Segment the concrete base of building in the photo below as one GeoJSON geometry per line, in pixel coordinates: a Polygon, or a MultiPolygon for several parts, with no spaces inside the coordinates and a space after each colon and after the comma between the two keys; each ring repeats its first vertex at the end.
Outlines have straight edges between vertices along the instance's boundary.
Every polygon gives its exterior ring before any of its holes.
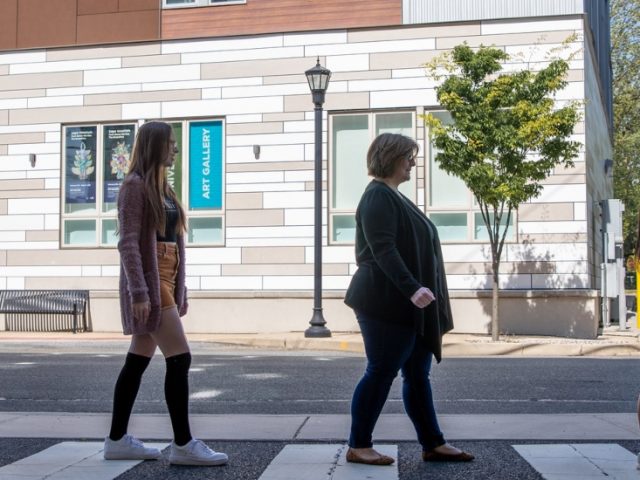
{"type": "MultiPolygon", "coordinates": [[[[597,338],[601,317],[599,292],[595,290],[576,289],[572,290],[500,290],[499,301],[499,324],[501,333],[515,335],[543,335],[574,338],[597,338]]],[[[450,291],[456,333],[476,333],[485,334],[491,332],[492,291],[450,291]]]]}
{"type": "MultiPolygon", "coordinates": [[[[184,323],[187,333],[263,333],[303,331],[308,327],[312,315],[313,297],[312,292],[217,292],[198,291],[190,293],[190,309],[184,323]]],[[[500,292],[500,329],[502,333],[516,335],[543,335],[576,338],[597,338],[600,321],[599,293],[595,290],[513,290],[500,292]]],[[[490,334],[491,322],[492,300],[490,291],[450,291],[456,333],[469,333],[490,334]]],[[[91,329],[96,332],[111,332],[120,331],[120,318],[117,292],[91,292],[91,329]]],[[[359,330],[353,312],[342,302],[344,292],[328,291],[323,294],[323,313],[329,329],[336,332],[351,332],[359,330]]]]}

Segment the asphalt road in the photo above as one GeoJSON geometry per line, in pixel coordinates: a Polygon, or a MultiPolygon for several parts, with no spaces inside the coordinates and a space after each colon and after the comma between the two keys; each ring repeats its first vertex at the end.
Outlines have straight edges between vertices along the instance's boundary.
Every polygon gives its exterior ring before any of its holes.
{"type": "MultiPolygon", "coordinates": [[[[438,413],[552,413],[633,412],[639,389],[640,363],[637,359],[603,358],[528,358],[485,357],[446,359],[432,370],[432,382],[438,413]]],[[[364,357],[317,353],[266,352],[210,346],[194,356],[191,373],[191,412],[209,414],[241,413],[262,414],[287,414],[348,413],[352,392],[365,367],[364,357]]],[[[110,412],[113,387],[125,354],[108,348],[96,353],[47,352],[44,347],[23,353],[17,351],[0,353],[0,411],[110,412]]],[[[157,354],[144,376],[135,411],[139,413],[166,413],[163,395],[164,360],[157,354]]],[[[400,381],[397,377],[384,413],[403,413],[400,381]]]]}

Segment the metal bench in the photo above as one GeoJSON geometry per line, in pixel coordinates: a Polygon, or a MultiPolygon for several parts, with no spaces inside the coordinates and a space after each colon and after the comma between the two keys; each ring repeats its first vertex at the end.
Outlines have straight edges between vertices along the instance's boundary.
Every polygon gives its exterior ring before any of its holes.
{"type": "Polygon", "coordinates": [[[89,302],[89,290],[0,290],[0,313],[5,315],[5,331],[52,332],[71,331],[75,333],[79,331],[87,331],[87,314],[89,302]]]}

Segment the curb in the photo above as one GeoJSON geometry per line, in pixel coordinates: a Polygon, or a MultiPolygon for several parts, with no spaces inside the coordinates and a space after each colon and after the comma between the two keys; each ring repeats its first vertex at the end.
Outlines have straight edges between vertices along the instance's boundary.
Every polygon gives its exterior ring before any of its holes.
{"type": "MultiPolygon", "coordinates": [[[[485,356],[576,356],[623,356],[627,357],[640,356],[640,343],[630,343],[626,342],[614,343],[564,343],[530,342],[523,343],[515,342],[498,342],[493,343],[475,342],[443,343],[443,356],[450,357],[485,356]]],[[[361,341],[356,340],[322,339],[293,339],[284,337],[279,339],[259,338],[223,338],[217,337],[214,341],[221,344],[271,349],[292,350],[333,351],[355,353],[364,353],[364,347],[361,341]]]]}
{"type": "MultiPolygon", "coordinates": [[[[449,334],[444,337],[443,346],[443,357],[517,356],[528,357],[578,357],[582,356],[603,357],[640,357],[640,342],[637,336],[609,334],[602,336],[595,340],[586,340],[550,337],[511,337],[493,343],[486,335],[449,334]]],[[[323,351],[364,354],[364,346],[359,333],[335,333],[330,338],[305,338],[303,332],[248,334],[209,334],[187,333],[187,336],[195,351],[208,344],[215,344],[262,349],[293,351],[323,351]]],[[[12,346],[13,351],[18,344],[35,344],[64,349],[69,342],[75,346],[82,345],[84,349],[90,349],[94,346],[116,343],[126,345],[130,338],[114,332],[91,332],[76,334],[64,333],[0,332],[0,351],[3,346],[12,346]]],[[[202,350],[211,351],[210,347],[202,350]]]]}

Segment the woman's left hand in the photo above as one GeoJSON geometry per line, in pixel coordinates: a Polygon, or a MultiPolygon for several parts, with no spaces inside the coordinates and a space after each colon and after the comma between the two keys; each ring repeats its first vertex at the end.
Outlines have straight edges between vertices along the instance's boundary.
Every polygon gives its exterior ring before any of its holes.
{"type": "Polygon", "coordinates": [[[435,300],[435,297],[431,291],[431,290],[425,287],[421,287],[415,292],[411,298],[412,303],[419,308],[424,308],[428,306],[431,302],[435,300]]]}

